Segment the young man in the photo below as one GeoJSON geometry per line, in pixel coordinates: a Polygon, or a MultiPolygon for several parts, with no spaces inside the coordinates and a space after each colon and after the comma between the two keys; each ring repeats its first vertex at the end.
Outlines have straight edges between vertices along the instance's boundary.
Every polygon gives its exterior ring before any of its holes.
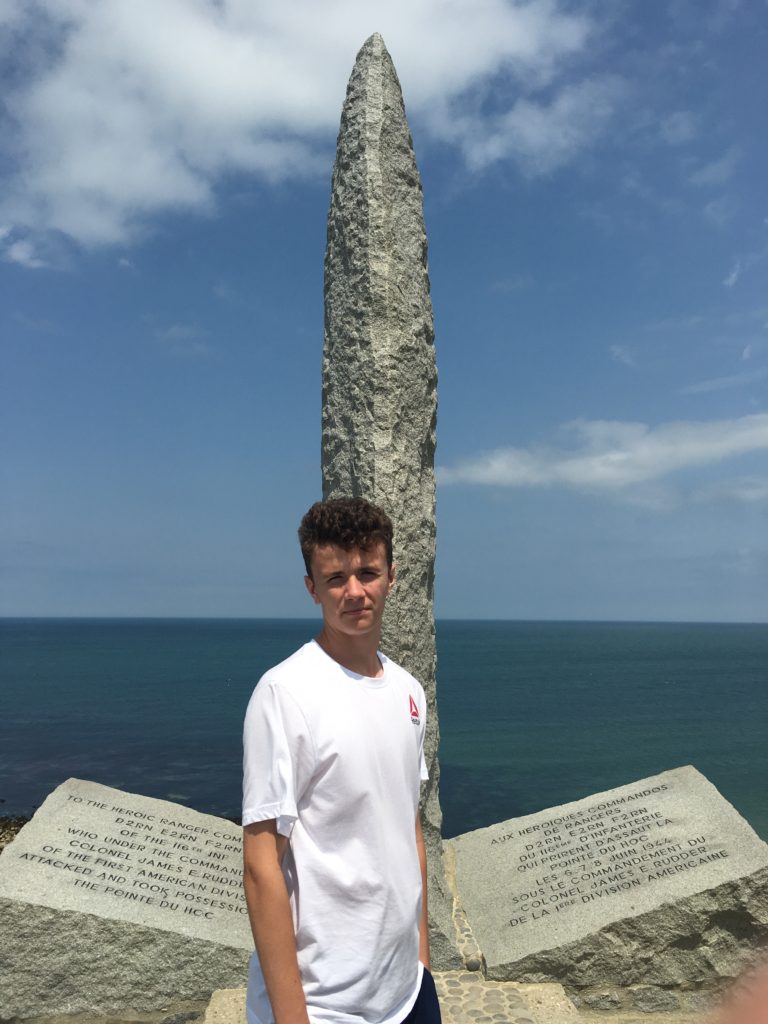
{"type": "Polygon", "coordinates": [[[439,1024],[439,1010],[429,967],[426,896],[426,860],[419,816],[419,780],[427,777],[423,753],[426,705],[422,687],[410,674],[378,652],[385,601],[395,583],[391,522],[382,510],[362,499],[339,499],[316,503],[303,518],[299,531],[307,591],[322,611],[323,624],[318,636],[261,678],[247,709],[244,731],[244,886],[256,948],[249,973],[247,1015],[249,1024],[417,1024],[439,1024]]]}

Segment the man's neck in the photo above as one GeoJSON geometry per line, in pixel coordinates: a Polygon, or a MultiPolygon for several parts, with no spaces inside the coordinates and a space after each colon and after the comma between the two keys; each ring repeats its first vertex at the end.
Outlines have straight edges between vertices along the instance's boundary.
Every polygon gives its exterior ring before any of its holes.
{"type": "Polygon", "coordinates": [[[324,626],[315,639],[324,652],[343,667],[359,675],[374,678],[383,675],[383,669],[377,653],[380,635],[368,635],[357,638],[333,632],[324,626]]]}

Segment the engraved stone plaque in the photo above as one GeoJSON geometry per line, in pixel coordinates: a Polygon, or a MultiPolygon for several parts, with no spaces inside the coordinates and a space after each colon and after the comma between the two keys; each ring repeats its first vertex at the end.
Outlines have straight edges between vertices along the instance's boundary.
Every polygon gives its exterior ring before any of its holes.
{"type": "Polygon", "coordinates": [[[737,973],[746,947],[760,944],[768,924],[768,847],[717,790],[694,767],[686,766],[591,797],[459,836],[449,843],[454,855],[458,893],[492,978],[533,981],[554,977],[575,987],[610,982],[621,985],[705,986],[716,978],[737,973]]]}
{"type": "Polygon", "coordinates": [[[253,946],[242,886],[242,830],[233,823],[174,804],[71,778],[51,793],[32,819],[0,856],[0,944],[3,950],[3,991],[0,997],[0,1017],[123,1007],[150,1008],[170,998],[204,998],[215,988],[244,982],[248,955],[253,946]]]}

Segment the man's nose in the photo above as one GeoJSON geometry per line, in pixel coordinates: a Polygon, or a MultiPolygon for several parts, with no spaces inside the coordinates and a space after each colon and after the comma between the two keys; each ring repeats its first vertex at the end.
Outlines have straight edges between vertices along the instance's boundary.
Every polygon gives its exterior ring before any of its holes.
{"type": "Polygon", "coordinates": [[[349,599],[356,599],[364,596],[365,592],[363,587],[356,575],[353,574],[348,577],[346,588],[346,597],[349,599]]]}

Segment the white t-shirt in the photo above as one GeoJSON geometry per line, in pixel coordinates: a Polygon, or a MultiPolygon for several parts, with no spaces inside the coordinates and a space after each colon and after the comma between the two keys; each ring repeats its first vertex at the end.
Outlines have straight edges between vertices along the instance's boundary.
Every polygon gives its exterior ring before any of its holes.
{"type": "MultiPolygon", "coordinates": [[[[363,677],[340,666],[313,640],[261,678],[249,703],[244,725],[244,772],[243,825],[275,818],[279,833],[291,838],[282,866],[292,908],[300,973],[310,1019],[319,1024],[396,1024],[409,1014],[418,993],[423,969],[418,959],[421,877],[414,832],[419,800],[419,780],[428,778],[423,754],[426,702],[421,685],[400,666],[379,654],[384,673],[378,678],[363,677]]],[[[253,953],[249,975],[247,1011],[248,1024],[271,1024],[273,1018],[257,956],[253,953]]]]}

